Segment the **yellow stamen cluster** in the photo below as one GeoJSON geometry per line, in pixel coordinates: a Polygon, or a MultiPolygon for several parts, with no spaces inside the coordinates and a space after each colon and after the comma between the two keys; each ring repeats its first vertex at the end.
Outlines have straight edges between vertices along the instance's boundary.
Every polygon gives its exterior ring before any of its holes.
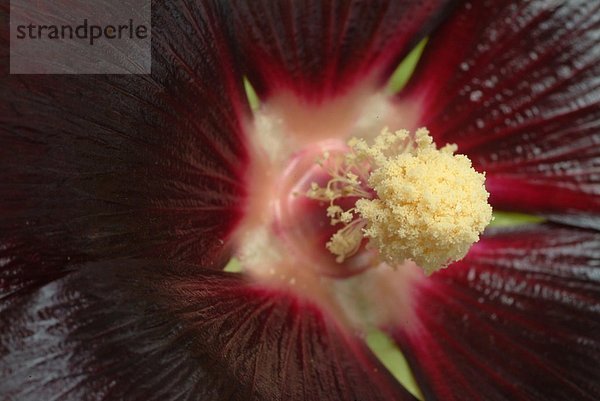
{"type": "MultiPolygon", "coordinates": [[[[487,201],[489,196],[484,186],[485,176],[474,170],[469,159],[463,155],[455,155],[456,145],[449,145],[437,150],[427,130],[422,127],[412,136],[405,130],[390,132],[385,128],[371,146],[361,139],[354,139],[349,142],[350,150],[337,165],[343,165],[343,177],[348,178],[348,173],[355,175],[353,194],[362,193],[354,208],[346,212],[334,202],[344,195],[336,181],[324,189],[315,184],[308,196],[331,201],[327,212],[333,224],[345,224],[343,228],[333,235],[327,247],[341,261],[358,251],[363,236],[369,238],[369,246],[376,248],[384,261],[393,265],[412,260],[430,274],[464,257],[472,244],[478,241],[480,235],[492,218],[492,210],[487,201]],[[361,235],[359,239],[356,234],[356,227],[360,227],[361,235]]],[[[337,180],[334,172],[332,180],[337,180]]]]}

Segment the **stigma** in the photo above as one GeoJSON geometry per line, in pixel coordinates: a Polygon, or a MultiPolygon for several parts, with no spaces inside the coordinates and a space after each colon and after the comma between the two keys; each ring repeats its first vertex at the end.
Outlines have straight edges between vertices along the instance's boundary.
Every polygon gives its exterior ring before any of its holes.
{"type": "Polygon", "coordinates": [[[306,194],[309,198],[329,203],[326,212],[332,226],[340,226],[325,245],[340,264],[357,253],[366,242],[366,249],[375,250],[382,261],[394,267],[409,260],[415,262],[429,275],[464,257],[492,219],[492,209],[488,202],[489,194],[485,188],[485,174],[476,172],[467,156],[456,153],[457,145],[446,145],[438,150],[426,128],[420,128],[413,134],[406,130],[392,132],[385,128],[370,145],[363,139],[352,138],[348,143],[347,151],[333,154],[326,153],[317,161],[329,179],[323,186],[314,181],[306,194]]]}

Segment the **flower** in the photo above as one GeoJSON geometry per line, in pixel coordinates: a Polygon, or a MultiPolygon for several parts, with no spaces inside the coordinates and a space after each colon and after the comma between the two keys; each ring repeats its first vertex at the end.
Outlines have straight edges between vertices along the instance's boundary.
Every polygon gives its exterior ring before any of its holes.
{"type": "MultiPolygon", "coordinates": [[[[425,400],[591,400],[599,398],[600,263],[599,90],[598,4],[587,1],[332,1],[207,1],[153,3],[153,64],[150,76],[9,76],[4,62],[0,88],[0,299],[0,394],[10,400],[414,400],[363,343],[363,329],[369,323],[386,332],[406,355],[425,400]],[[314,250],[315,241],[327,242],[314,222],[327,219],[326,210],[294,194],[295,185],[315,163],[297,155],[330,149],[320,141],[379,131],[385,125],[413,130],[425,125],[439,146],[452,142],[485,174],[492,207],[542,216],[543,223],[488,230],[463,260],[427,278],[410,263],[395,270],[371,267],[369,258],[341,271],[323,246],[323,254],[314,250]],[[402,91],[394,95],[382,90],[397,64],[422,38],[429,38],[414,75],[402,91]],[[244,76],[254,86],[264,106],[252,114],[244,95],[244,76]],[[253,268],[241,274],[222,271],[233,253],[253,268]],[[262,225],[264,216],[277,217],[275,226],[262,225]],[[274,232],[282,233],[284,247],[276,246],[274,232]],[[266,194],[277,197],[276,215],[266,194]]],[[[8,60],[8,4],[0,5],[3,59],[8,60]]]]}

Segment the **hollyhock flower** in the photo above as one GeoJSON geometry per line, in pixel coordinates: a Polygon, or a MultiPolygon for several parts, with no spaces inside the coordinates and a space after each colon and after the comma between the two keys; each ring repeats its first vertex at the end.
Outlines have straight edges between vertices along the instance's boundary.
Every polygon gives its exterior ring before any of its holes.
{"type": "MultiPolygon", "coordinates": [[[[415,396],[399,383],[365,343],[365,335],[375,329],[403,351],[425,400],[596,400],[600,398],[600,151],[598,131],[600,119],[600,3],[586,0],[482,1],[417,0],[346,1],[203,1],[154,2],[152,75],[119,76],[8,76],[8,4],[0,5],[3,58],[0,97],[0,399],[17,400],[414,400],[415,396]],[[306,195],[312,184],[325,182],[317,160],[325,154],[347,154],[346,141],[353,136],[370,141],[386,126],[394,130],[427,127],[438,147],[453,144],[470,159],[475,170],[485,173],[492,208],[537,216],[531,224],[488,228],[463,259],[429,276],[408,259],[393,267],[363,243],[339,263],[325,245],[337,228],[328,222],[338,211],[306,195]],[[401,60],[427,37],[423,53],[408,84],[398,93],[386,85],[401,60]],[[250,108],[245,87],[255,89],[260,107],[250,108]],[[223,271],[231,260],[238,260],[242,272],[223,271]]],[[[438,254],[439,248],[425,243],[407,250],[418,256],[438,254]]],[[[418,203],[414,213],[425,213],[418,203]]]]}

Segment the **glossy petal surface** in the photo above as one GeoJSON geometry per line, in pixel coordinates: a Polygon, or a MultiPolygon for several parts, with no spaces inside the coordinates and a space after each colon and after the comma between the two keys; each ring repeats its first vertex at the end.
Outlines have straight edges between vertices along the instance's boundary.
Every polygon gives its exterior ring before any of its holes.
{"type": "Polygon", "coordinates": [[[592,0],[544,1],[481,0],[465,2],[431,39],[411,84],[400,97],[401,104],[418,104],[421,111],[420,125],[426,125],[441,143],[458,143],[459,152],[469,155],[477,168],[487,172],[487,183],[493,206],[503,209],[550,215],[554,218],[585,226],[600,227],[598,216],[600,209],[600,73],[600,4],[592,0]]]}
{"type": "Polygon", "coordinates": [[[472,249],[467,258],[417,284],[412,291],[416,320],[406,327],[398,327],[391,332],[406,353],[426,400],[531,400],[596,400],[600,398],[598,379],[600,373],[600,233],[553,226],[532,226],[527,228],[498,230],[485,237],[472,249]]]}
{"type": "Polygon", "coordinates": [[[264,96],[281,89],[291,90],[311,101],[319,101],[343,92],[366,78],[375,79],[377,84],[383,84],[403,56],[434,28],[452,1],[446,0],[432,0],[420,1],[408,0],[354,1],[340,0],[330,1],[308,0],[263,0],[253,1],[237,0],[231,2],[231,25],[240,48],[240,63],[260,94],[264,96]]]}
{"type": "MultiPolygon", "coordinates": [[[[153,55],[153,74],[149,76],[32,76],[2,75],[0,83],[0,298],[58,277],[71,269],[71,263],[129,255],[141,255],[176,261],[185,261],[222,267],[218,260],[229,231],[238,218],[244,193],[241,178],[246,160],[239,115],[246,107],[240,82],[233,79],[227,54],[204,37],[211,31],[211,12],[200,7],[191,10],[165,3],[154,8],[153,55]]],[[[5,30],[0,39],[5,52],[9,47],[5,30]]],[[[1,20],[8,23],[6,8],[1,20]]]]}
{"type": "Polygon", "coordinates": [[[29,297],[22,297],[0,312],[0,324],[4,327],[0,343],[0,393],[12,400],[138,400],[142,401],[199,400],[330,400],[334,401],[413,400],[375,359],[360,341],[342,332],[332,317],[309,302],[292,295],[245,282],[240,276],[188,267],[164,266],[146,262],[118,261],[108,264],[84,266],[80,271],[46,286],[29,297]]]}

